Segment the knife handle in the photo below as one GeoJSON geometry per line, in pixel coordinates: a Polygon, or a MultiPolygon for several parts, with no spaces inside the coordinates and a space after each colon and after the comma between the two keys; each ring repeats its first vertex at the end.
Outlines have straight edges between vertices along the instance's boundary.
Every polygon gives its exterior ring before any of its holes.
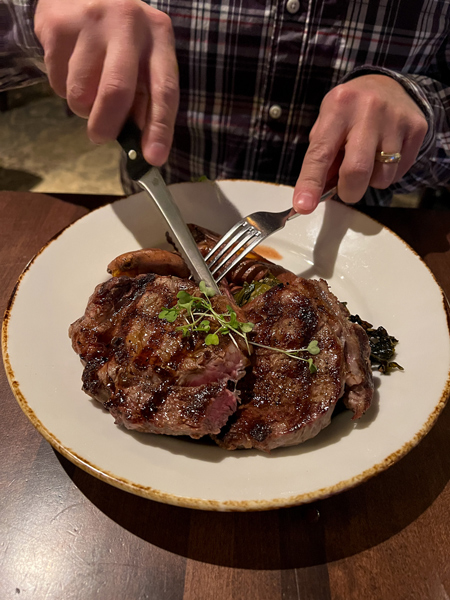
{"type": "Polygon", "coordinates": [[[126,169],[128,174],[132,180],[139,180],[151,167],[142,154],[141,145],[141,132],[135,123],[131,118],[128,118],[117,138],[117,140],[125,152],[126,154],[126,169]]]}

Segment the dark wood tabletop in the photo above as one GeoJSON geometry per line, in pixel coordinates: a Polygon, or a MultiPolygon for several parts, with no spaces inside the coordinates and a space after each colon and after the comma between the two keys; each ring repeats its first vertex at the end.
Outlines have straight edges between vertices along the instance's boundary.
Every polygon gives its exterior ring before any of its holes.
{"type": "MultiPolygon", "coordinates": [[[[82,471],[56,452],[33,427],[16,402],[2,367],[0,373],[0,599],[67,600],[113,599],[190,600],[361,600],[434,600],[450,598],[450,404],[444,409],[430,433],[409,453],[391,468],[357,487],[330,498],[294,508],[252,513],[219,513],[180,508],[151,501],[117,489],[82,471]]],[[[92,209],[112,199],[106,197],[49,195],[15,192],[0,192],[0,309],[3,314],[16,281],[28,261],[57,232],[92,209]]],[[[426,262],[450,298],[450,211],[396,208],[366,208],[366,212],[403,237],[426,262]]]]}

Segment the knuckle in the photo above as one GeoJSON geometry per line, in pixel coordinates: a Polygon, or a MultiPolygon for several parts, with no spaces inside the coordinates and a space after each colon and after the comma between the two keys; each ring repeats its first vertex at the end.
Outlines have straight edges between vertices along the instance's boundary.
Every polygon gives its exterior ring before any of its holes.
{"type": "Polygon", "coordinates": [[[56,37],[64,36],[70,27],[70,23],[68,21],[67,16],[60,12],[53,12],[50,16],[46,18],[45,23],[47,26],[49,31],[53,32],[53,36],[56,37]]]}
{"type": "Polygon", "coordinates": [[[331,102],[338,107],[345,107],[349,105],[354,100],[355,96],[355,92],[352,88],[345,85],[346,84],[341,84],[332,89],[325,97],[324,101],[331,102]]]}
{"type": "Polygon", "coordinates": [[[151,124],[151,135],[152,139],[158,142],[165,143],[172,140],[173,134],[173,128],[168,124],[160,122],[151,124]]]}
{"type": "Polygon", "coordinates": [[[172,30],[173,31],[171,18],[164,12],[158,10],[154,10],[151,14],[152,22],[159,28],[168,34],[172,34],[172,30]]]}
{"type": "Polygon", "coordinates": [[[113,17],[115,23],[119,22],[124,26],[133,25],[141,14],[141,4],[133,0],[114,0],[113,10],[111,10],[111,3],[104,0],[89,0],[84,7],[83,14],[84,19],[94,25],[99,22],[113,17]]]}
{"type": "Polygon", "coordinates": [[[365,98],[365,102],[366,108],[371,115],[383,113],[387,110],[387,106],[386,101],[382,98],[373,90],[369,90],[366,94],[365,98]]]}
{"type": "Polygon", "coordinates": [[[91,107],[93,99],[92,98],[92,94],[89,89],[86,85],[82,85],[78,83],[73,83],[68,87],[67,92],[67,100],[71,109],[75,109],[74,112],[78,113],[81,109],[83,112],[88,111],[91,107]]]}
{"type": "Polygon", "coordinates": [[[297,181],[297,186],[299,185],[305,189],[312,190],[322,189],[325,183],[325,174],[318,171],[313,171],[303,168],[297,181]]]}
{"type": "Polygon", "coordinates": [[[102,99],[106,100],[111,101],[116,104],[126,102],[130,96],[130,92],[126,83],[122,77],[116,75],[111,77],[103,84],[101,92],[102,99]]]}
{"type": "Polygon", "coordinates": [[[334,150],[330,147],[326,145],[322,144],[315,144],[310,146],[308,150],[308,161],[316,163],[327,166],[331,164],[334,159],[335,155],[334,150]]]}
{"type": "Polygon", "coordinates": [[[37,37],[43,46],[46,54],[52,49],[58,45],[57,40],[63,40],[67,31],[67,23],[63,16],[57,13],[51,14],[45,17],[39,13],[37,13],[35,19],[34,29],[37,37]]]}
{"type": "Polygon", "coordinates": [[[122,17],[125,16],[133,16],[139,13],[139,5],[133,0],[114,0],[114,11],[122,17]]]}
{"type": "Polygon", "coordinates": [[[373,165],[371,162],[370,166],[367,162],[358,161],[352,163],[348,165],[343,165],[340,171],[340,175],[350,180],[354,180],[359,181],[369,180],[372,174],[373,169],[373,165]]]}
{"type": "Polygon", "coordinates": [[[412,137],[416,138],[420,138],[423,140],[428,130],[428,124],[425,118],[421,115],[418,115],[413,118],[410,126],[412,137]]]}
{"type": "MultiPolygon", "coordinates": [[[[91,0],[84,6],[84,17],[89,21],[95,23],[103,19],[105,12],[105,8],[103,4],[97,0],[91,0]]],[[[121,0],[118,0],[119,5],[121,0]]]]}
{"type": "Polygon", "coordinates": [[[173,77],[167,76],[163,82],[158,83],[152,91],[154,100],[163,108],[164,112],[177,106],[179,98],[179,89],[178,80],[173,77]]]}

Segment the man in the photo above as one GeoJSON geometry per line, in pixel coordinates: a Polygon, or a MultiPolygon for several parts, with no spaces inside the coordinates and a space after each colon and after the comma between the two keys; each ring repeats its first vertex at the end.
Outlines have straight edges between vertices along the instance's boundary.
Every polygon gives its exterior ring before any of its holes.
{"type": "Polygon", "coordinates": [[[87,134],[97,144],[116,138],[129,112],[143,131],[143,151],[148,162],[163,167],[168,183],[200,177],[257,179],[295,185],[293,204],[297,211],[307,213],[313,211],[329,178],[339,172],[338,195],[349,204],[360,200],[368,188],[410,191],[419,186],[445,184],[450,178],[450,74],[447,64],[450,3],[446,0],[224,0],[220,2],[197,0],[153,0],[150,6],[138,0],[38,0],[27,6],[17,0],[1,0],[13,25],[5,37],[3,57],[11,56],[11,48],[29,56],[43,55],[50,84],[76,114],[88,118],[87,134]]]}

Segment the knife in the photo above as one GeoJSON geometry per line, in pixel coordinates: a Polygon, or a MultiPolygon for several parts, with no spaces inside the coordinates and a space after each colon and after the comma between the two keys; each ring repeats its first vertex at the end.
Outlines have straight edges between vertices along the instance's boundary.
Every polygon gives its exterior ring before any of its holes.
{"type": "Polygon", "coordinates": [[[117,139],[127,156],[126,168],[128,175],[144,189],[160,211],[166,222],[177,249],[186,263],[194,280],[198,283],[203,280],[207,286],[213,288],[216,293],[221,293],[197,245],[160,173],[159,169],[147,163],[142,153],[141,144],[141,132],[134,122],[128,118],[117,139]]]}

